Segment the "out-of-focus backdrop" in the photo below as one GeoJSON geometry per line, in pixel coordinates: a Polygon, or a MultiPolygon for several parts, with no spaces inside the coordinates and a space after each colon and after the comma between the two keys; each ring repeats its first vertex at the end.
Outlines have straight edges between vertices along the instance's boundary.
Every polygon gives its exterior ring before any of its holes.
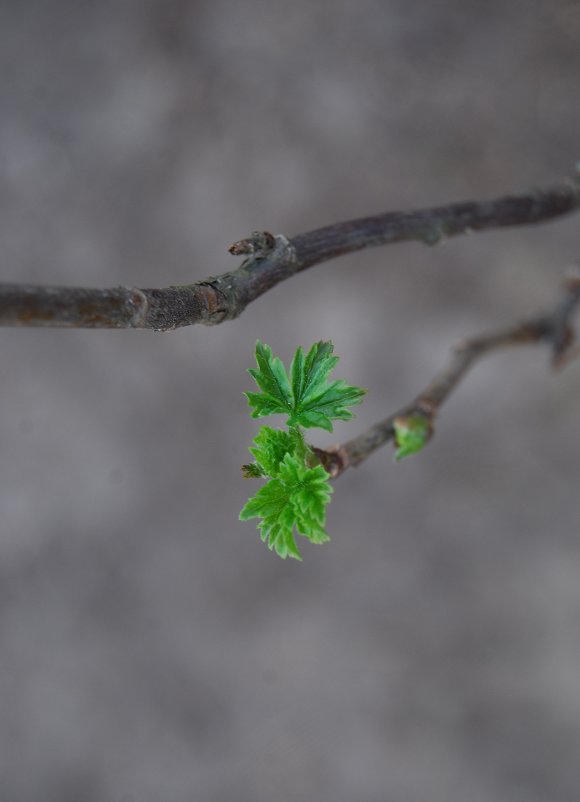
{"type": "MultiPolygon", "coordinates": [[[[262,545],[253,524],[236,521],[251,486],[239,473],[258,424],[249,420],[243,395],[257,337],[287,360],[298,345],[331,338],[341,359],[339,375],[370,390],[356,420],[315,443],[336,442],[353,435],[411,398],[443,364],[457,339],[522,317],[555,300],[561,274],[579,254],[579,219],[573,216],[548,225],[464,237],[432,249],[414,243],[370,251],[316,267],[269,292],[232,323],[171,333],[0,329],[0,797],[7,802],[271,802],[275,800],[434,802],[568,802],[579,797],[580,773],[580,373],[577,365],[554,377],[540,347],[494,355],[473,371],[443,410],[435,439],[423,455],[395,465],[387,448],[338,480],[328,522],[332,543],[303,549],[304,563],[282,562],[262,545]]],[[[556,183],[580,160],[580,3],[563,0],[296,1],[78,0],[0,2],[0,280],[48,284],[160,286],[188,282],[236,267],[226,247],[257,228],[293,235],[349,217],[503,194],[556,183]]]]}

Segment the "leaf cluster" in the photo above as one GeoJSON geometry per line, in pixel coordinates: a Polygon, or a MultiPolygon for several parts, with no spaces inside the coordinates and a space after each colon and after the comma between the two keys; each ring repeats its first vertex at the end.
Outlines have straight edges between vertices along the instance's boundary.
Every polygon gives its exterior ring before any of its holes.
{"type": "Polygon", "coordinates": [[[270,347],[258,341],[256,348],[256,367],[249,370],[260,391],[246,393],[252,418],[261,418],[271,414],[285,414],[288,430],[278,430],[263,426],[249,450],[255,461],[243,467],[244,476],[251,478],[261,477],[269,479],[246,504],[240,513],[240,519],[261,518],[258,526],[263,540],[283,558],[290,557],[301,559],[294,536],[295,531],[314,543],[323,543],[329,539],[325,530],[326,510],[332,491],[328,474],[305,441],[301,429],[318,427],[332,432],[332,420],[349,420],[354,416],[349,408],[360,403],[366,391],[347,384],[342,380],[329,381],[329,375],[338,362],[331,342],[318,342],[305,354],[302,348],[297,348],[288,374],[280,358],[273,355],[270,347]]]}

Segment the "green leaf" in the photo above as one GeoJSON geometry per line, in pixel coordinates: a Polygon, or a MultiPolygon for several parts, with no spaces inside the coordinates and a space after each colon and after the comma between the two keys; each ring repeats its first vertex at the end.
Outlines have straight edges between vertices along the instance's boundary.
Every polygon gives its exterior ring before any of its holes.
{"type": "Polygon", "coordinates": [[[329,537],[324,529],[326,521],[326,507],[330,501],[332,490],[329,481],[329,475],[321,465],[309,469],[295,457],[286,457],[280,467],[280,478],[288,488],[292,488],[291,501],[294,510],[296,526],[299,533],[305,536],[313,543],[322,543],[328,541],[329,537]]]}
{"type": "Polygon", "coordinates": [[[263,475],[277,478],[280,465],[287,453],[293,454],[303,449],[304,443],[300,433],[293,428],[289,431],[273,429],[264,425],[254,440],[255,447],[250,447],[249,451],[254,457],[263,475]]]}
{"type": "Polygon", "coordinates": [[[289,556],[301,560],[293,535],[294,513],[289,501],[289,495],[287,489],[279,479],[271,479],[252,497],[248,501],[239,514],[240,520],[246,520],[256,517],[263,518],[258,525],[263,541],[267,542],[270,549],[274,549],[284,559],[289,556]]]}
{"type": "Polygon", "coordinates": [[[324,529],[326,516],[326,507],[330,500],[332,490],[328,481],[329,475],[320,465],[309,469],[300,458],[288,452],[279,465],[279,476],[269,480],[246,504],[240,513],[240,520],[246,520],[257,517],[262,519],[258,525],[263,540],[283,558],[290,557],[301,560],[294,536],[294,529],[314,543],[323,543],[329,539],[324,529]]]}
{"type": "Polygon", "coordinates": [[[393,423],[395,446],[396,444],[395,459],[399,460],[422,450],[432,435],[432,425],[430,419],[423,415],[410,415],[412,416],[399,417],[395,419],[393,423]]]}
{"type": "Polygon", "coordinates": [[[361,388],[350,386],[341,380],[329,382],[327,378],[338,362],[338,357],[334,356],[332,342],[320,342],[314,344],[306,356],[302,348],[298,348],[292,361],[289,378],[280,359],[273,356],[270,347],[258,342],[256,348],[256,357],[258,368],[249,371],[263,393],[246,393],[252,412],[252,417],[257,418],[276,413],[288,414],[287,425],[292,427],[301,426],[305,428],[319,427],[332,432],[332,420],[348,420],[355,416],[348,408],[360,403],[366,391],[361,388]]]}

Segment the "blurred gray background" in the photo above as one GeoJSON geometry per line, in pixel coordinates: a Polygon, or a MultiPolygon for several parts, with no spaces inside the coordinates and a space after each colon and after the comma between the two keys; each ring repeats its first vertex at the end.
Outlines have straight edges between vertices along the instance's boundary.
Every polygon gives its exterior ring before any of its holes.
{"type": "MultiPolygon", "coordinates": [[[[572,802],[580,797],[580,372],[577,364],[555,377],[541,348],[495,354],[473,371],[443,410],[435,439],[421,456],[396,465],[386,448],[337,482],[327,524],[333,541],[322,548],[303,543],[304,563],[283,562],[263,546],[252,523],[238,523],[238,510],[254,487],[239,475],[257,425],[247,415],[244,397],[257,337],[288,360],[297,345],[331,338],[341,359],[338,375],[370,389],[355,421],[315,440],[319,446],[348,438],[408,400],[444,365],[451,345],[465,335],[506,323],[553,302],[563,270],[578,257],[578,216],[550,224],[465,237],[432,250],[414,243],[376,250],[320,265],[258,299],[238,320],[212,329],[194,327],[163,335],[132,331],[0,330],[0,799],[4,802],[271,802],[277,800],[432,802],[572,802]]],[[[320,1],[1,0],[0,13],[0,280],[48,284],[160,286],[197,280],[237,266],[226,247],[258,228],[291,235],[350,217],[501,194],[559,182],[580,158],[580,3],[563,0],[320,1]]]]}

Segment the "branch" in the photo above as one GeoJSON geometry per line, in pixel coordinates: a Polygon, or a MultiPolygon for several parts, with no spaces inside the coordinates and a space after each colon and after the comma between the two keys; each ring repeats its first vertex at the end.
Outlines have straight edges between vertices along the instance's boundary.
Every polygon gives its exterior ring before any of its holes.
{"type": "Polygon", "coordinates": [[[336,257],[371,247],[412,240],[434,245],[450,237],[475,231],[545,222],[580,209],[580,177],[554,187],[484,202],[467,202],[429,209],[406,212],[393,212],[332,225],[299,235],[291,240],[264,232],[256,232],[249,238],[234,244],[230,249],[231,253],[248,257],[237,270],[186,285],[155,289],[124,288],[95,289],[11,284],[0,284],[0,325],[11,326],[148,329],[164,331],[195,324],[215,325],[239,316],[248,304],[282,281],[312,266],[336,257]]]}
{"type": "Polygon", "coordinates": [[[395,425],[418,417],[426,420],[428,432],[432,434],[434,420],[442,405],[471,367],[484,355],[507,346],[517,346],[529,344],[548,343],[552,351],[552,365],[556,368],[561,367],[574,356],[578,356],[578,351],[572,347],[575,339],[575,334],[570,321],[580,302],[580,269],[565,278],[562,298],[552,310],[525,320],[508,328],[468,339],[458,345],[452,353],[449,363],[413,401],[385,419],[375,424],[356,438],[325,450],[314,448],[315,453],[332,478],[336,478],[348,468],[357,466],[371,455],[377,449],[395,438],[395,425]]]}

